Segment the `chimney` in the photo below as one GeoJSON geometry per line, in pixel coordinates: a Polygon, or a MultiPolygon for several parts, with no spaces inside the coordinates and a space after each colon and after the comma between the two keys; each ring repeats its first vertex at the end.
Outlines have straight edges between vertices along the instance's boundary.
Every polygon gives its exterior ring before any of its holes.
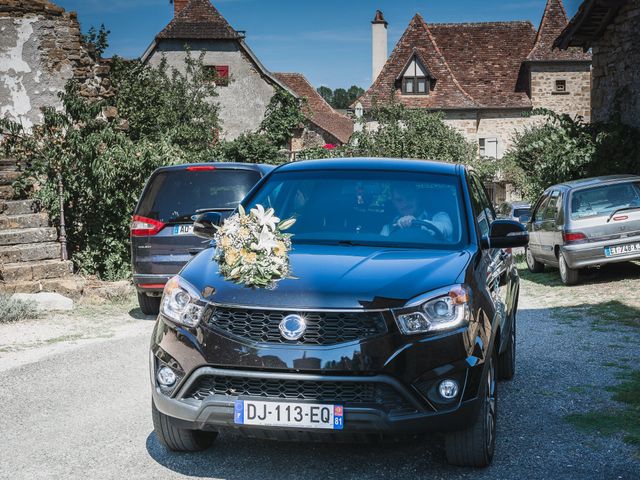
{"type": "Polygon", "coordinates": [[[383,13],[378,9],[372,22],[372,82],[373,84],[383,68],[387,60],[388,52],[387,27],[388,23],[384,18],[383,13]]]}
{"type": "Polygon", "coordinates": [[[174,10],[174,17],[188,4],[190,0],[173,0],[174,10]]]}

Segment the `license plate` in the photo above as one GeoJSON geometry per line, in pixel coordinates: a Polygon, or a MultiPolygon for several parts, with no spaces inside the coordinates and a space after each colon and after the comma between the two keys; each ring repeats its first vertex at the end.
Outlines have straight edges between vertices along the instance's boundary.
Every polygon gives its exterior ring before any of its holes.
{"type": "Polygon", "coordinates": [[[235,400],[234,423],[242,425],[254,425],[278,427],[312,428],[319,429],[343,429],[344,423],[344,408],[340,405],[312,404],[245,400],[235,400]]]}
{"type": "Polygon", "coordinates": [[[636,243],[631,243],[622,245],[614,246],[609,246],[605,247],[604,252],[605,250],[605,256],[609,257],[619,255],[636,252],[640,253],[640,242],[636,243]]]}
{"type": "Polygon", "coordinates": [[[192,234],[193,232],[193,224],[185,224],[183,225],[175,225],[173,230],[173,234],[175,235],[179,235],[192,234]]]}

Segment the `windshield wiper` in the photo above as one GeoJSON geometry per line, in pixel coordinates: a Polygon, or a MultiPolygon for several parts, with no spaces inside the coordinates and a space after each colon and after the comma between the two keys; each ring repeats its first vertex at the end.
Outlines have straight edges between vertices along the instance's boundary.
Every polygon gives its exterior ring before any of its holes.
{"type": "Polygon", "coordinates": [[[235,210],[235,207],[232,208],[228,207],[211,207],[207,208],[197,209],[195,213],[197,214],[201,213],[210,212],[220,212],[231,211],[235,210]]]}
{"type": "Polygon", "coordinates": [[[617,209],[616,210],[612,212],[608,218],[607,222],[608,224],[613,217],[616,214],[623,211],[627,211],[631,210],[640,209],[640,206],[626,206],[628,207],[624,207],[617,209]]]}

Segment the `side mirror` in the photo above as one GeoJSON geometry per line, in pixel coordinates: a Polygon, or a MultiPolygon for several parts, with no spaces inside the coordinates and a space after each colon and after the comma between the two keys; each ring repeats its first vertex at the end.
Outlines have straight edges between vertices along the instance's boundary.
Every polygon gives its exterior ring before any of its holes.
{"type": "Polygon", "coordinates": [[[514,220],[495,220],[490,226],[489,238],[483,236],[482,243],[483,248],[514,248],[527,246],[529,241],[529,235],[526,227],[519,222],[514,220]]]}
{"type": "Polygon", "coordinates": [[[205,239],[212,240],[217,230],[215,227],[220,225],[222,222],[222,215],[218,212],[205,212],[205,213],[194,215],[193,231],[194,235],[205,239]]]}

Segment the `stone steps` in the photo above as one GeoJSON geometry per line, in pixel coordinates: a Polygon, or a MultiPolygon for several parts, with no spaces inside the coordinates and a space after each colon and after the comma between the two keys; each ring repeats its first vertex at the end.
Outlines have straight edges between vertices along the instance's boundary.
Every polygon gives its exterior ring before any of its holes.
{"type": "Polygon", "coordinates": [[[17,171],[0,171],[0,185],[10,185],[20,177],[21,173],[17,171]]]}
{"type": "Polygon", "coordinates": [[[57,239],[57,229],[54,227],[43,227],[41,228],[12,229],[0,230],[0,246],[49,242],[56,241],[57,239]]]}
{"type": "Polygon", "coordinates": [[[0,185],[0,200],[11,200],[14,196],[14,192],[13,188],[9,185],[0,185]]]}
{"type": "Polygon", "coordinates": [[[0,230],[19,229],[25,229],[47,227],[49,223],[48,215],[42,212],[40,213],[35,213],[16,215],[0,215],[0,230]]]}
{"type": "Polygon", "coordinates": [[[82,278],[74,276],[68,276],[68,277],[27,281],[21,281],[6,283],[0,282],[0,291],[7,294],[20,293],[28,293],[51,292],[59,293],[68,297],[76,298],[81,295],[87,282],[82,278]]]}
{"type": "Polygon", "coordinates": [[[39,260],[41,261],[27,262],[7,263],[0,266],[0,277],[5,283],[37,281],[39,280],[57,278],[69,276],[72,271],[72,261],[48,260],[39,260]]]}
{"type": "Polygon", "coordinates": [[[16,171],[17,169],[17,162],[15,159],[5,158],[1,158],[0,161],[0,171],[16,171]]]}
{"type": "Polygon", "coordinates": [[[35,200],[4,200],[0,202],[0,214],[4,214],[9,216],[14,215],[21,215],[35,213],[39,212],[40,210],[39,202],[35,200]]]}
{"type": "Polygon", "coordinates": [[[28,262],[53,259],[60,259],[61,247],[59,243],[55,242],[49,242],[47,243],[23,244],[0,246],[0,265],[21,262],[28,262]]]}

